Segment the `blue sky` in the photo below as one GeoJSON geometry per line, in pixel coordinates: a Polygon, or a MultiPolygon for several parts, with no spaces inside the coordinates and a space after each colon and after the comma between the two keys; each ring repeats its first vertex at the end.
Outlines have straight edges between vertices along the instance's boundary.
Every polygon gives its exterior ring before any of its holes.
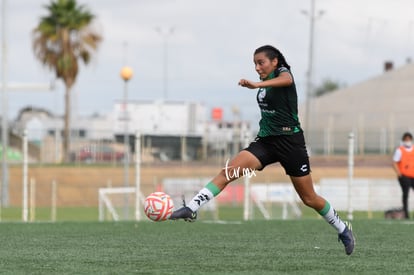
{"type": "MultiPolygon", "coordinates": [[[[202,101],[207,107],[224,107],[225,118],[232,119],[232,107],[239,107],[243,119],[254,121],[258,120],[259,114],[254,92],[237,86],[239,78],[257,79],[252,60],[253,49],[265,44],[272,44],[279,48],[285,55],[292,68],[296,81],[300,100],[304,100],[306,75],[308,60],[309,30],[309,18],[300,11],[310,9],[310,0],[283,1],[279,0],[212,0],[208,1],[190,0],[78,0],[98,16],[95,25],[102,33],[104,40],[90,66],[82,67],[74,91],[74,114],[85,115],[97,112],[103,114],[111,111],[115,101],[122,98],[123,83],[119,75],[122,65],[130,65],[134,70],[134,76],[129,85],[129,99],[134,100],[157,100],[163,98],[163,40],[156,27],[166,31],[173,26],[175,32],[168,37],[168,100],[202,101]]],[[[314,70],[316,85],[326,77],[351,85],[382,73],[384,60],[392,60],[396,67],[404,65],[408,57],[413,58],[414,42],[414,0],[316,0],[316,10],[324,10],[324,15],[316,20],[314,70]]],[[[50,1],[36,0],[7,0],[8,81],[15,83],[50,82],[54,77],[53,73],[42,67],[33,55],[31,45],[31,32],[45,12],[43,6],[50,1]]],[[[63,114],[63,84],[58,81],[55,92],[38,92],[22,91],[9,93],[9,116],[14,119],[18,110],[29,105],[46,108],[58,114],[63,114]]]]}

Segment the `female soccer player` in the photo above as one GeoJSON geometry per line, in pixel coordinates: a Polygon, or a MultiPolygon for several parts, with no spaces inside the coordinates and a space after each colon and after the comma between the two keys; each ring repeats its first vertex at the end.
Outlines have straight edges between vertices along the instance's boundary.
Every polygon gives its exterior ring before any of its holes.
{"type": "MultiPolygon", "coordinates": [[[[259,48],[254,52],[254,60],[255,68],[262,81],[258,82],[243,79],[239,80],[239,85],[251,89],[258,89],[257,100],[261,113],[261,119],[259,123],[259,131],[256,138],[248,147],[237,154],[230,162],[226,169],[237,169],[242,172],[246,169],[261,170],[266,166],[273,163],[280,162],[293,183],[294,187],[304,204],[314,209],[330,224],[337,230],[339,239],[344,244],[346,254],[350,255],[354,248],[354,238],[350,224],[346,225],[339,217],[336,212],[326,200],[315,193],[310,172],[310,166],[303,133],[298,117],[297,93],[293,77],[290,71],[290,67],[281,52],[273,46],[266,45],[259,48]]],[[[218,194],[232,181],[237,178],[227,176],[237,174],[224,169],[210,182],[186,205],[171,214],[171,220],[182,219],[189,221],[195,221],[198,209],[218,194]]]]}

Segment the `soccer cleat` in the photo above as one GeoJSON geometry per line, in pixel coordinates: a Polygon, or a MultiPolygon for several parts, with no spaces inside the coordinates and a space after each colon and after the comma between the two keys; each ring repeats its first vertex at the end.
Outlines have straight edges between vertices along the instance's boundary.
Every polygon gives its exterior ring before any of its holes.
{"type": "Polygon", "coordinates": [[[355,239],[353,235],[352,229],[352,225],[348,222],[346,222],[346,227],[344,231],[342,233],[338,234],[338,241],[342,241],[342,242],[344,245],[346,254],[349,255],[353,252],[355,244],[355,239]]]}
{"type": "Polygon", "coordinates": [[[171,214],[170,219],[173,220],[183,219],[188,222],[195,222],[197,217],[197,212],[194,212],[189,208],[185,206],[183,206],[183,207],[175,211],[171,214]]]}
{"type": "Polygon", "coordinates": [[[172,213],[169,219],[173,220],[182,219],[183,219],[188,222],[195,222],[197,218],[197,212],[193,212],[190,208],[186,206],[186,204],[184,196],[182,197],[183,207],[177,210],[172,213]]]}

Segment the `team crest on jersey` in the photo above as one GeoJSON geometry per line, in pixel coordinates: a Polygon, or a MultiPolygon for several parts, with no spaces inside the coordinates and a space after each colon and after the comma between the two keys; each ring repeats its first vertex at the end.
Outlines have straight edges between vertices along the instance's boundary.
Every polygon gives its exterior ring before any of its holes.
{"type": "Polygon", "coordinates": [[[266,90],[265,88],[261,88],[258,93],[258,99],[260,102],[264,102],[263,101],[266,95],[266,90]]]}

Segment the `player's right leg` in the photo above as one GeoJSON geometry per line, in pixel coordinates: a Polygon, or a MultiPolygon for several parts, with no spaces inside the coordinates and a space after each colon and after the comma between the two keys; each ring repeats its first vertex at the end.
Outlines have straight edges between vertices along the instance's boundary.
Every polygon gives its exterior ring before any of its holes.
{"type": "Polygon", "coordinates": [[[179,209],[173,212],[170,218],[172,220],[183,219],[190,222],[195,221],[197,214],[197,210],[220,193],[229,183],[244,175],[243,172],[247,169],[256,170],[261,168],[262,166],[259,160],[249,151],[243,150],[236,155],[231,161],[227,163],[225,167],[219,172],[217,176],[202,189],[198,193],[190,202],[179,209]]]}

